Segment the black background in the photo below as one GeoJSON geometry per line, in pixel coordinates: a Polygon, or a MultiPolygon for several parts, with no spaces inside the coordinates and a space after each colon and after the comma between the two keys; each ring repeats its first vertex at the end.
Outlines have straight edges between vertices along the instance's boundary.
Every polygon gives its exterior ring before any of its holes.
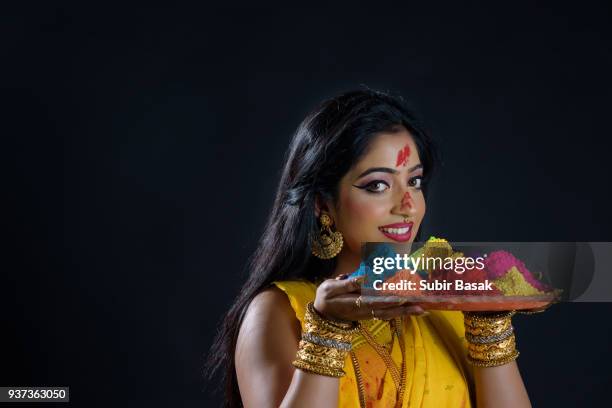
{"type": "MultiPolygon", "coordinates": [[[[520,7],[456,2],[425,5],[411,2],[374,9],[345,6],[319,8],[174,8],[89,6],[42,6],[2,12],[2,162],[5,167],[3,227],[7,241],[2,259],[0,385],[70,385],[72,406],[218,406],[201,375],[203,357],[213,338],[216,323],[232,301],[243,278],[245,261],[254,249],[272,201],[288,139],[307,111],[322,99],[361,84],[402,94],[413,106],[442,147],[445,164],[429,198],[425,232],[457,241],[612,241],[608,150],[612,61],[610,11],[603,3],[520,7]]],[[[611,304],[561,304],[542,315],[516,318],[520,368],[535,407],[609,405],[611,304]]]]}

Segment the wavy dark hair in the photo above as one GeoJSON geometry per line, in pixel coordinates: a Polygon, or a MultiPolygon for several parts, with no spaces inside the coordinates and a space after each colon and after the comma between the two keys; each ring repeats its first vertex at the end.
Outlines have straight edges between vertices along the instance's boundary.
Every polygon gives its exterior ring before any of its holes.
{"type": "Polygon", "coordinates": [[[294,135],[286,154],[284,167],[272,209],[257,248],[248,265],[249,275],[233,304],[222,320],[217,336],[208,356],[206,369],[209,379],[220,373],[225,386],[225,407],[242,407],[236,378],[234,357],[237,337],[245,313],[253,298],[277,280],[307,280],[313,282],[331,275],[335,267],[334,259],[323,261],[311,255],[311,239],[319,230],[315,214],[315,196],[325,201],[337,202],[339,181],[366,152],[371,141],[380,133],[397,132],[404,128],[409,131],[415,142],[424,170],[423,194],[427,195],[427,183],[433,172],[437,157],[433,142],[420,126],[402,98],[378,91],[363,89],[348,92],[324,101],[305,117],[294,135]]]}

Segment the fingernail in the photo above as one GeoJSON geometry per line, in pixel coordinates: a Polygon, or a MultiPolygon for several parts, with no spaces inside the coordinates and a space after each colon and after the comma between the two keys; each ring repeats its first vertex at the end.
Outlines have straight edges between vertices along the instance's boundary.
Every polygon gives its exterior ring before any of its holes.
{"type": "Polygon", "coordinates": [[[430,314],[430,312],[428,311],[424,311],[419,315],[422,316],[426,316],[430,314]]]}
{"type": "Polygon", "coordinates": [[[338,276],[334,279],[339,280],[345,280],[350,275],[346,274],[342,274],[338,276]]]}

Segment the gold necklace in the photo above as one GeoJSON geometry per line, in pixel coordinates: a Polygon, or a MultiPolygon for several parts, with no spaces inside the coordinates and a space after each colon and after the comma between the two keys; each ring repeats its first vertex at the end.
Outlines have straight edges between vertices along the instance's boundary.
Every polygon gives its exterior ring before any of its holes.
{"type": "MultiPolygon", "coordinates": [[[[387,350],[384,345],[379,344],[368,330],[364,326],[360,325],[360,331],[365,339],[374,349],[379,355],[387,367],[391,375],[396,387],[396,407],[401,407],[405,390],[406,372],[406,360],[405,345],[403,341],[403,337],[401,332],[402,322],[402,318],[396,318],[390,322],[390,328],[392,333],[391,342],[392,346],[394,342],[394,336],[397,336],[400,347],[402,358],[401,369],[397,367],[390,354],[390,350],[387,350]]],[[[366,408],[365,391],[359,363],[355,353],[351,351],[350,354],[354,369],[358,387],[360,406],[366,408]]]]}

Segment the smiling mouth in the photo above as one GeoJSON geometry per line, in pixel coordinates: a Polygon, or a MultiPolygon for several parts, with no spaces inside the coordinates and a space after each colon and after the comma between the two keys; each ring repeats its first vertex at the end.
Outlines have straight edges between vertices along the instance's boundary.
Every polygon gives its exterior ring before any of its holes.
{"type": "Polygon", "coordinates": [[[396,241],[403,242],[408,241],[411,236],[413,226],[413,222],[408,223],[400,223],[387,225],[378,227],[382,234],[391,239],[396,241]]]}

